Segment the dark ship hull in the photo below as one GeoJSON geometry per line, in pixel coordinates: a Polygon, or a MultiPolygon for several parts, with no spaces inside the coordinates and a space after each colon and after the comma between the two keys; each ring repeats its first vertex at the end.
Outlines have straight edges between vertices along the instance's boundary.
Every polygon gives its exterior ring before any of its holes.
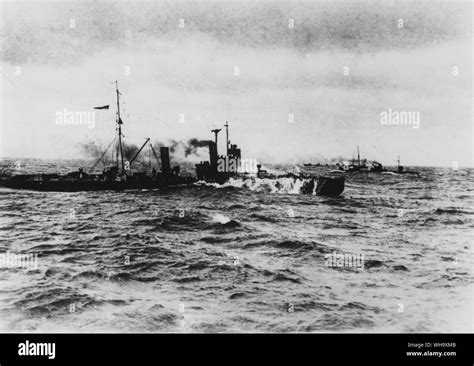
{"type": "Polygon", "coordinates": [[[319,177],[317,183],[316,191],[316,195],[329,196],[338,196],[343,193],[345,186],[345,177],[319,177]]]}
{"type": "Polygon", "coordinates": [[[99,176],[94,179],[72,179],[67,176],[54,175],[54,177],[48,177],[44,175],[18,175],[10,177],[2,177],[0,180],[0,186],[5,188],[31,190],[38,191],[73,192],[86,191],[103,191],[108,190],[119,191],[137,189],[160,189],[192,184],[196,180],[190,177],[174,177],[170,179],[164,179],[154,178],[150,176],[140,177],[129,177],[125,180],[105,180],[99,176]]]}
{"type": "Polygon", "coordinates": [[[303,194],[315,194],[319,196],[338,196],[342,194],[344,190],[345,186],[345,177],[332,177],[328,176],[312,177],[292,175],[296,179],[302,180],[304,181],[300,191],[303,194]]]}
{"type": "Polygon", "coordinates": [[[300,193],[305,194],[315,194],[319,196],[338,196],[343,193],[345,186],[345,177],[341,176],[316,176],[305,174],[298,174],[288,173],[284,175],[278,175],[268,174],[265,170],[261,170],[260,167],[256,177],[269,179],[290,178],[296,180],[302,180],[303,183],[300,189],[300,193]]]}

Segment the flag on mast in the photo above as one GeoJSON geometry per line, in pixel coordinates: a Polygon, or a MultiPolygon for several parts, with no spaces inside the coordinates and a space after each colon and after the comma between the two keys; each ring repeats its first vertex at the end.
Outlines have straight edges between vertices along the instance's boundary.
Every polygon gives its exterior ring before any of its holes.
{"type": "Polygon", "coordinates": [[[94,107],[94,109],[101,110],[107,109],[107,110],[109,109],[109,105],[105,105],[105,106],[98,107],[94,107]]]}

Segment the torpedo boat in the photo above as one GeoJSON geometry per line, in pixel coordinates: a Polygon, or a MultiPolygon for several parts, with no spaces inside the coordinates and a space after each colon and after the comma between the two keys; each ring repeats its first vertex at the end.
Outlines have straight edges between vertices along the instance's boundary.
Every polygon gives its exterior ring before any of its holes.
{"type": "MultiPolygon", "coordinates": [[[[6,173],[0,174],[0,186],[15,189],[24,189],[40,191],[59,191],[64,192],[87,191],[114,190],[141,189],[156,189],[193,184],[197,180],[193,177],[180,175],[180,166],[170,167],[169,147],[160,147],[160,159],[156,151],[148,138],[131,160],[125,160],[123,150],[123,140],[122,127],[123,123],[120,113],[120,98],[121,94],[116,83],[116,101],[117,105],[116,120],[116,131],[117,135],[89,171],[93,171],[101,161],[105,165],[101,174],[87,173],[81,168],[67,174],[54,173],[50,174],[21,174],[13,175],[6,173]],[[138,156],[148,143],[160,169],[152,168],[150,174],[142,172],[133,172],[132,167],[138,156]],[[107,167],[104,157],[113,145],[115,150],[115,164],[107,167]]],[[[96,108],[103,109],[110,106],[96,108]]]]}
{"type": "Polygon", "coordinates": [[[290,178],[296,183],[298,180],[301,186],[300,193],[305,194],[311,194],[331,196],[337,196],[343,193],[346,179],[342,176],[329,175],[319,176],[301,173],[270,174],[262,168],[262,164],[253,164],[255,169],[250,171],[242,169],[225,169],[230,165],[226,162],[235,161],[234,166],[239,166],[239,162],[242,162],[241,155],[241,151],[236,144],[232,144],[229,140],[229,125],[226,120],[226,155],[219,155],[217,150],[218,138],[218,134],[222,129],[215,129],[211,131],[214,135],[214,141],[209,141],[209,161],[202,161],[196,165],[196,174],[198,181],[210,183],[214,183],[223,184],[232,178],[245,180],[254,178],[263,179],[271,179],[276,180],[284,178],[290,178]]]}

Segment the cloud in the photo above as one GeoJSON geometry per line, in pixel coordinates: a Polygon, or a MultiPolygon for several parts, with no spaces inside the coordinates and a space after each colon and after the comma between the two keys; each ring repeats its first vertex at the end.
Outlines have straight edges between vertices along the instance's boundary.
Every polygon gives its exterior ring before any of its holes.
{"type": "Polygon", "coordinates": [[[357,5],[319,4],[198,4],[190,6],[149,3],[94,3],[93,7],[82,4],[62,4],[46,5],[41,19],[32,18],[33,8],[21,12],[18,22],[12,18],[16,13],[11,8],[7,18],[11,27],[7,36],[8,52],[2,54],[2,68],[5,79],[2,100],[3,155],[15,156],[78,157],[80,152],[73,149],[79,141],[100,140],[106,143],[114,134],[114,111],[99,112],[96,130],[76,126],[58,126],[53,122],[56,111],[64,109],[83,111],[97,105],[114,104],[114,80],[118,79],[123,93],[122,113],[127,141],[140,145],[141,138],[186,140],[195,137],[202,139],[211,139],[210,130],[229,121],[231,125],[231,140],[241,145],[245,157],[283,162],[308,159],[312,156],[350,156],[358,144],[367,157],[389,162],[399,154],[406,157],[407,164],[450,165],[453,159],[470,166],[471,156],[470,90],[471,86],[470,41],[466,36],[467,13],[459,4],[435,6],[426,3],[386,5],[363,3],[357,5]],[[379,113],[388,109],[421,111],[421,126],[419,130],[380,125],[379,113]],[[33,38],[17,50],[12,44],[21,45],[24,24],[33,38]],[[287,21],[290,14],[295,20],[294,34],[289,30],[287,21]],[[22,70],[21,76],[13,76],[17,60],[22,70]],[[184,30],[177,28],[180,18],[187,20],[184,30]],[[404,18],[404,29],[397,28],[398,17],[404,18]],[[68,21],[76,19],[76,29],[70,29],[68,21]],[[453,76],[453,67],[458,67],[459,75],[453,76]],[[179,123],[179,115],[184,115],[185,123],[179,123]],[[294,117],[294,123],[289,123],[289,115],[294,117]],[[126,66],[131,75],[124,74],[126,66]]]}
{"type": "Polygon", "coordinates": [[[75,63],[108,47],[133,47],[144,40],[157,39],[179,41],[198,33],[231,46],[258,48],[286,48],[301,52],[309,52],[324,49],[341,49],[371,52],[383,49],[419,47],[450,40],[460,36],[469,36],[470,22],[464,12],[469,10],[466,4],[450,2],[432,4],[428,2],[360,2],[352,3],[325,1],[313,3],[308,2],[270,3],[229,2],[223,3],[109,2],[99,1],[64,3],[53,2],[29,3],[4,3],[2,18],[4,25],[1,32],[3,42],[2,61],[12,64],[37,63],[51,63],[66,64],[75,63]],[[184,29],[178,26],[180,19],[184,19],[184,29]],[[399,28],[399,20],[403,20],[403,28],[399,28]],[[295,27],[289,28],[290,18],[295,27]],[[73,20],[75,28],[70,28],[73,20]]]}

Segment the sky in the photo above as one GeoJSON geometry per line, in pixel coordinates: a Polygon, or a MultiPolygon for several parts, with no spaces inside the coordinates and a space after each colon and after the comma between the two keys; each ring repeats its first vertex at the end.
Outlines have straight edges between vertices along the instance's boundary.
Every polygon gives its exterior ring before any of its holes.
{"type": "MultiPolygon", "coordinates": [[[[146,137],[159,141],[212,138],[210,130],[230,122],[230,140],[243,150],[243,157],[263,162],[293,163],[326,161],[340,157],[351,158],[360,146],[361,156],[394,166],[399,155],[403,165],[451,166],[455,160],[459,166],[472,167],[472,6],[470,2],[396,1],[307,1],[269,2],[261,1],[203,2],[60,1],[2,2],[0,37],[1,94],[0,153],[1,157],[83,158],[82,143],[94,141],[106,147],[114,136],[115,104],[115,79],[122,94],[123,133],[127,142],[140,145],[146,137]],[[111,105],[109,110],[95,110],[95,126],[58,124],[57,116],[65,111],[87,113],[102,105],[111,105]],[[419,115],[419,126],[394,124],[396,113],[419,115]],[[390,124],[381,124],[381,113],[392,111],[390,124]]],[[[224,150],[224,134],[220,134],[219,150],[224,150]]]]}

